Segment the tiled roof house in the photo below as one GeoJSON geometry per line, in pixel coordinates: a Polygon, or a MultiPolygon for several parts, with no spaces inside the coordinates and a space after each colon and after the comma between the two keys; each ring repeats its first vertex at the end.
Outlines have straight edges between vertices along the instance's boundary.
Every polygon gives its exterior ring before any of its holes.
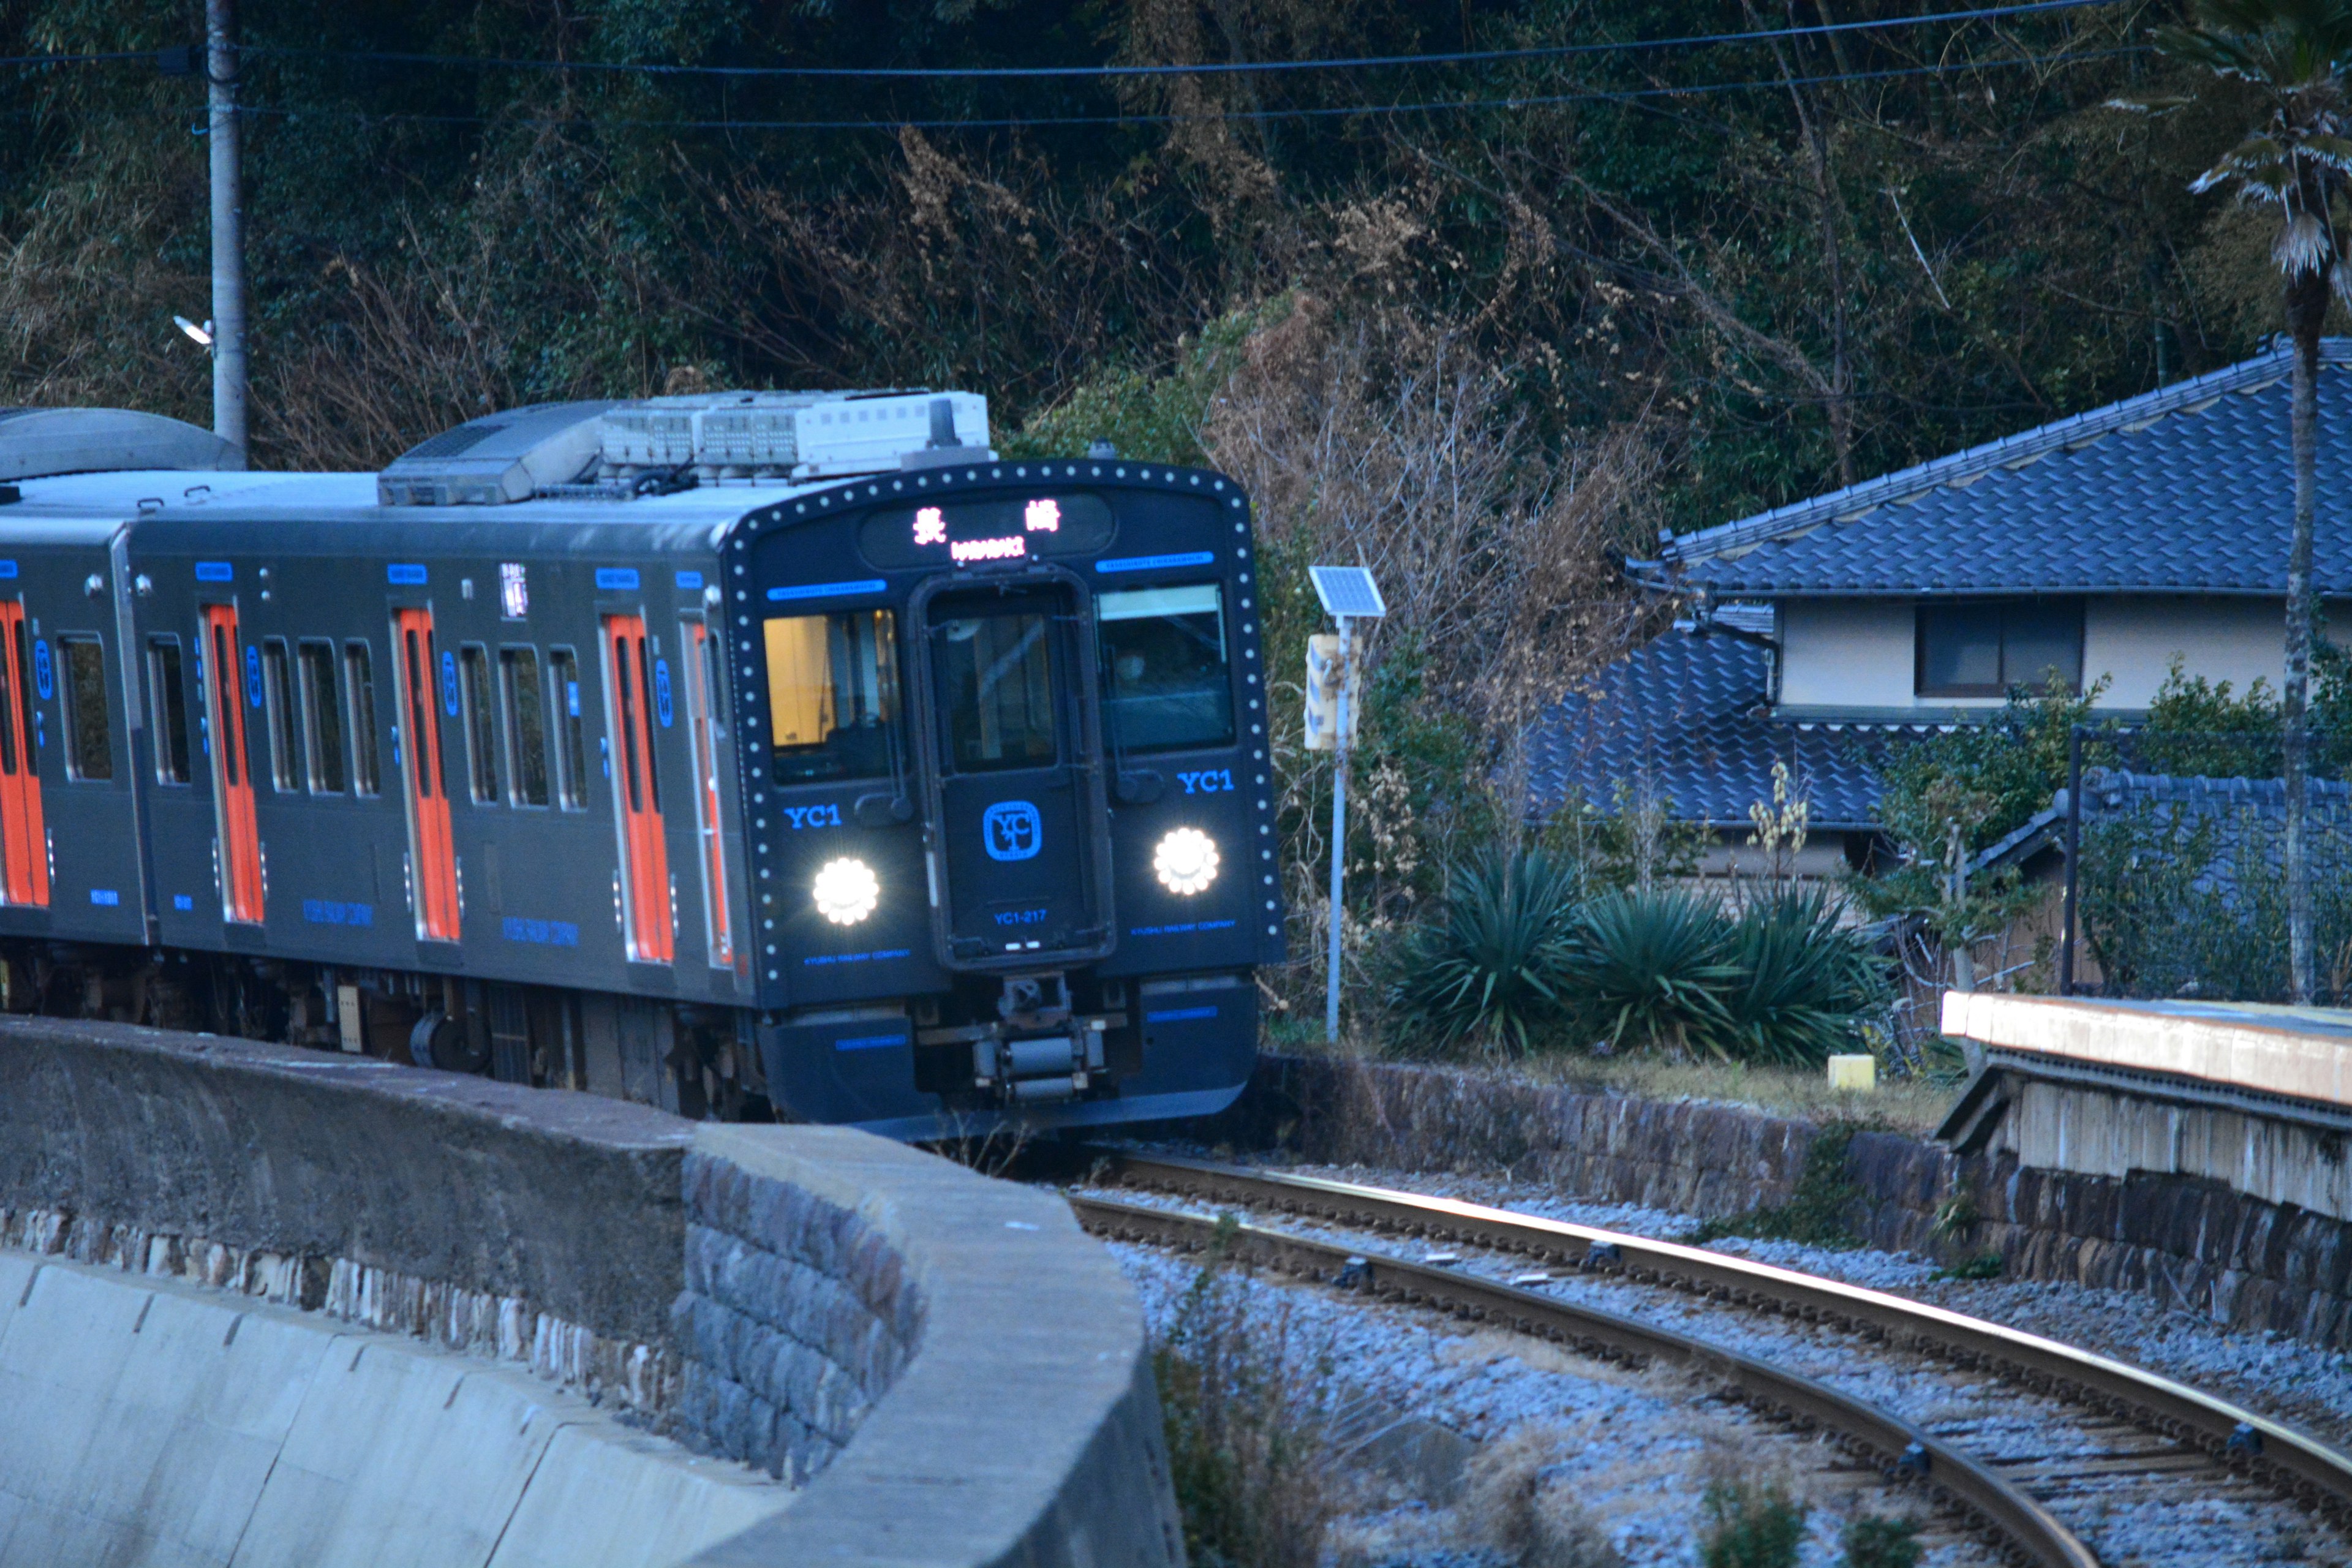
{"type": "MultiPolygon", "coordinates": [[[[1607,809],[1622,788],[1672,802],[1675,817],[1745,828],[1748,805],[1768,795],[1772,762],[1786,761],[1810,795],[1813,826],[1866,839],[1877,796],[1870,759],[1904,738],[1999,707],[2011,686],[2045,684],[2050,671],[2078,689],[2105,679],[2097,707],[2123,717],[2146,709],[2177,658],[2188,671],[2243,688],[2258,676],[2278,684],[2292,497],[2288,417],[2290,349],[2284,346],[2236,365],[1801,502],[1663,542],[1655,559],[1627,563],[1642,586],[1688,596],[1692,617],[1618,663],[1547,717],[1530,738],[1532,805],[1547,811],[1578,796],[1607,809]]],[[[2324,597],[2352,597],[2352,339],[2325,342],[2319,393],[2317,585],[2324,597]]]]}

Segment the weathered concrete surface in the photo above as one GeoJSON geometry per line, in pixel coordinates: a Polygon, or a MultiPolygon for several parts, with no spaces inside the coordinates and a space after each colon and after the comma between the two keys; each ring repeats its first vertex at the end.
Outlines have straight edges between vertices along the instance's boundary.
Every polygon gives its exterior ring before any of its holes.
{"type": "MultiPolygon", "coordinates": [[[[1847,1221],[1865,1244],[1953,1261],[1998,1251],[2009,1276],[2140,1291],[2230,1325],[2292,1333],[2324,1344],[2352,1346],[2352,1223],[2244,1193],[2209,1176],[2137,1170],[2109,1175],[2026,1167],[2012,1149],[1961,1155],[1926,1139],[1865,1128],[1851,1137],[1843,1171],[1857,1191],[1847,1221]]],[[[1528,1083],[1466,1069],[1299,1058],[1265,1058],[1249,1092],[1216,1132],[1239,1144],[1284,1144],[1312,1161],[1488,1173],[1502,1170],[1575,1196],[1642,1204],[1717,1218],[1786,1201],[1801,1174],[1820,1126],[1729,1105],[1657,1101],[1528,1083]]]]}
{"type": "Polygon", "coordinates": [[[1942,1032],[1948,1036],[2100,1067],[2170,1074],[2231,1088],[2352,1106],[2352,1014],[2342,1010],[2168,1000],[2140,1002],[2020,995],[1990,992],[1947,992],[1942,1002],[1942,1032]]]}
{"type": "MultiPolygon", "coordinates": [[[[548,1418],[574,1395],[478,1361],[443,1357],[324,1327],[337,1315],[520,1365],[626,1407],[651,1429],[804,1485],[790,1506],[694,1558],[706,1563],[1173,1568],[1182,1554],[1139,1303],[1059,1200],[845,1129],[699,1127],[632,1105],[259,1045],[99,1025],[11,1018],[0,1030],[0,1245],[111,1269],[99,1279],[143,1306],[109,1344],[172,1364],[157,1386],[184,1386],[177,1415],[93,1416],[80,1443],[0,1445],[0,1533],[25,1528],[37,1555],[0,1545],[0,1563],[336,1563],[346,1541],[376,1540],[382,1563],[665,1562],[711,1539],[708,1509],[688,1533],[655,1542],[609,1521],[623,1514],[661,1519],[681,1492],[633,1450],[548,1418]],[[236,1327],[163,1332],[153,1304],[202,1286],[315,1312],[310,1320],[225,1295],[210,1300],[236,1327]],[[334,1343],[319,1356],[254,1324],[281,1317],[334,1343]]],[[[21,1412],[109,1410],[140,1386],[95,1363],[64,1384],[34,1356],[9,1385],[10,1323],[0,1320],[0,1429],[42,1430],[21,1412]]],[[[24,1301],[40,1302],[47,1276],[89,1278],[49,1262],[24,1301]]]]}
{"type": "Polygon", "coordinates": [[[791,1489],[728,1462],[690,1457],[536,1379],[401,1339],[342,1331],[319,1317],[107,1269],[0,1255],[0,1568],[47,1568],[74,1563],[269,1568],[394,1563],[509,1568],[667,1565],[780,1511],[793,1501],[791,1489]]]}
{"type": "MultiPolygon", "coordinates": [[[[414,1280],[453,1282],[621,1339],[663,1341],[685,1234],[679,1174],[692,1124],[643,1107],[589,1095],[517,1095],[509,1085],[287,1047],[65,1020],[5,1018],[0,1030],[0,1205],[55,1211],[236,1248],[322,1259],[341,1258],[414,1280]]],[[[318,1272],[300,1304],[318,1305],[327,1279],[318,1272]]]]}

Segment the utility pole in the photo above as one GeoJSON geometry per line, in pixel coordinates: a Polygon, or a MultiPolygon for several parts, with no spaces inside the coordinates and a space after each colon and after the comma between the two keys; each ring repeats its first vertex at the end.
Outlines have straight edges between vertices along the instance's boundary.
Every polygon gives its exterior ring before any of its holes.
{"type": "Polygon", "coordinates": [[[246,281],[243,253],[239,123],[236,104],[238,72],[234,0],[206,0],[205,69],[207,87],[211,213],[212,317],[215,433],[231,446],[224,465],[240,469],[247,465],[248,439],[246,281]]]}
{"type": "Polygon", "coordinates": [[[1346,795],[1350,737],[1348,701],[1350,647],[1349,616],[1337,615],[1338,638],[1335,763],[1328,925],[1327,993],[1327,1042],[1336,1043],[1339,1037],[1340,983],[1342,951],[1344,862],[1346,837],[1346,795]]]}

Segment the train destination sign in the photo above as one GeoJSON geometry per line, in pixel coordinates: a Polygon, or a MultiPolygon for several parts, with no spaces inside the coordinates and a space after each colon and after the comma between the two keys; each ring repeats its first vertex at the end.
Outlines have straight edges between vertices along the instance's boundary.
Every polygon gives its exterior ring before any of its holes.
{"type": "Polygon", "coordinates": [[[1093,554],[1110,545],[1117,526],[1109,504],[1098,494],[1063,494],[1017,499],[1000,499],[884,509],[870,513],[859,528],[859,552],[873,565],[885,568],[950,565],[1045,556],[1093,554]]]}

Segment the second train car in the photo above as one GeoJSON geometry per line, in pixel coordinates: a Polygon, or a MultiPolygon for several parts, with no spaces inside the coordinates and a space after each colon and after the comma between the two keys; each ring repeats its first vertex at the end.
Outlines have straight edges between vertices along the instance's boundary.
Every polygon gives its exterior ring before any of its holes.
{"type": "Polygon", "coordinates": [[[844,1121],[903,1138],[1204,1115],[1236,1096],[1255,1060],[1257,967],[1283,951],[1249,500],[1228,477],[1118,458],[1005,461],[987,449],[985,401],[965,394],[740,394],[517,409],[441,433],[375,475],[224,472],[213,437],[177,422],[108,410],[0,411],[0,998],[7,1008],[206,1028],[631,1098],[688,1114],[844,1121]]]}

